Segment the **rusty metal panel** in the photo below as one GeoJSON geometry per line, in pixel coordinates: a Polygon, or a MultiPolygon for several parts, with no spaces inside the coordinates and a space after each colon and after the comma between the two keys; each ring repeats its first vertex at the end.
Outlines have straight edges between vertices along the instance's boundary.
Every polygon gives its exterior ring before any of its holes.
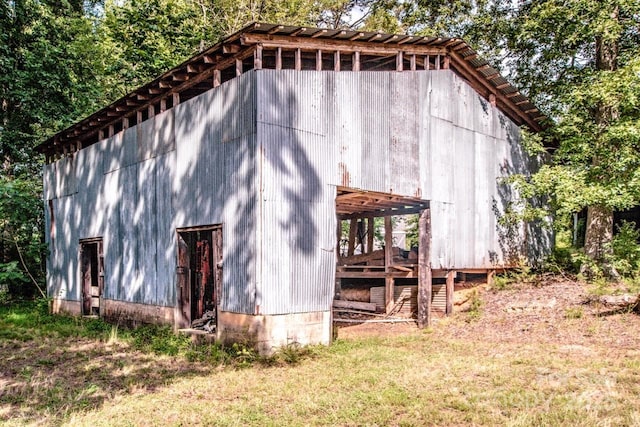
{"type": "Polygon", "coordinates": [[[330,140],[335,142],[338,155],[338,165],[337,176],[334,182],[338,185],[356,188],[362,188],[362,178],[363,174],[362,153],[364,149],[361,126],[363,110],[361,98],[362,94],[361,87],[357,84],[360,74],[348,72],[333,73],[329,72],[329,76],[334,82],[329,105],[333,110],[329,135],[330,140]]]}
{"type": "Polygon", "coordinates": [[[135,126],[137,137],[137,161],[143,161],[171,151],[175,149],[174,112],[176,111],[172,108],[153,117],[135,126]]]}
{"type": "MultiPolygon", "coordinates": [[[[391,109],[389,119],[391,128],[389,157],[390,165],[390,181],[386,190],[390,193],[421,197],[420,179],[419,168],[419,127],[420,109],[417,73],[413,72],[391,74],[390,93],[391,109]]],[[[375,169],[376,165],[366,165],[375,169]]]]}

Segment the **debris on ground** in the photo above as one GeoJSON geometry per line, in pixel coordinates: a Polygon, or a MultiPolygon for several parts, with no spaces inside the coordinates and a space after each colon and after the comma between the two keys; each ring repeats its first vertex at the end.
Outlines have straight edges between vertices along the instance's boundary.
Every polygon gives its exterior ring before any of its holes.
{"type": "Polygon", "coordinates": [[[192,321],[191,326],[192,329],[204,330],[205,331],[211,333],[215,332],[216,324],[215,320],[216,316],[215,311],[206,311],[201,318],[192,321]]]}

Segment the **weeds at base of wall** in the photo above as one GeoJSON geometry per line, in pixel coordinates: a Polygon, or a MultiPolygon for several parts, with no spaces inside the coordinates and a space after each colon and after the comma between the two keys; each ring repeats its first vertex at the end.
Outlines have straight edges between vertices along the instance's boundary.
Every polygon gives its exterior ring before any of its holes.
{"type": "Polygon", "coordinates": [[[467,311],[467,321],[471,322],[472,321],[476,321],[480,318],[482,314],[482,310],[483,302],[478,291],[475,289],[471,295],[469,308],[467,311]]]}

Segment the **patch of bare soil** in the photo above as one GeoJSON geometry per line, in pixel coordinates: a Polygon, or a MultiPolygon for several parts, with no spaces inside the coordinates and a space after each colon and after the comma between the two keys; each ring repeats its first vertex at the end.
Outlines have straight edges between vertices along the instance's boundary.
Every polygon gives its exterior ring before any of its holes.
{"type": "MultiPolygon", "coordinates": [[[[514,283],[504,290],[491,290],[485,284],[476,287],[481,303],[476,317],[456,306],[454,316],[447,318],[436,318],[433,322],[433,333],[444,338],[502,343],[545,344],[555,344],[575,349],[590,346],[614,349],[637,350],[640,346],[640,316],[633,312],[612,312],[605,307],[591,301],[587,284],[559,276],[543,276],[533,283],[514,283]]],[[[338,328],[338,338],[370,336],[383,337],[391,335],[417,333],[415,323],[405,324],[362,324],[338,328]]],[[[468,303],[462,309],[468,309],[468,303]]]]}

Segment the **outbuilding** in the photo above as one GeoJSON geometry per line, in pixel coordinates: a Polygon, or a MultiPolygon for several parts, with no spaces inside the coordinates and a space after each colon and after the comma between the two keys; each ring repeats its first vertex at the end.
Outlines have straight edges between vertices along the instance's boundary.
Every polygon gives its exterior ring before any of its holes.
{"type": "Polygon", "coordinates": [[[38,147],[47,160],[44,170],[48,292],[56,311],[99,316],[116,321],[167,323],[185,329],[201,318],[218,340],[252,342],[263,352],[291,343],[330,343],[333,305],[347,283],[381,283],[383,312],[391,314],[397,309],[396,283],[413,280],[418,324],[425,326],[439,303],[444,313],[452,312],[453,282],[464,273],[492,274],[527,260],[538,260],[552,247],[551,233],[539,224],[519,224],[508,220],[517,196],[505,177],[533,172],[539,163],[522,148],[520,127],[539,132],[544,117],[535,106],[461,39],[424,37],[253,23],[101,110],[47,140],[38,147]],[[392,216],[417,215],[418,249],[394,249],[392,216]],[[376,218],[384,218],[385,238],[375,243],[376,218]]]}

